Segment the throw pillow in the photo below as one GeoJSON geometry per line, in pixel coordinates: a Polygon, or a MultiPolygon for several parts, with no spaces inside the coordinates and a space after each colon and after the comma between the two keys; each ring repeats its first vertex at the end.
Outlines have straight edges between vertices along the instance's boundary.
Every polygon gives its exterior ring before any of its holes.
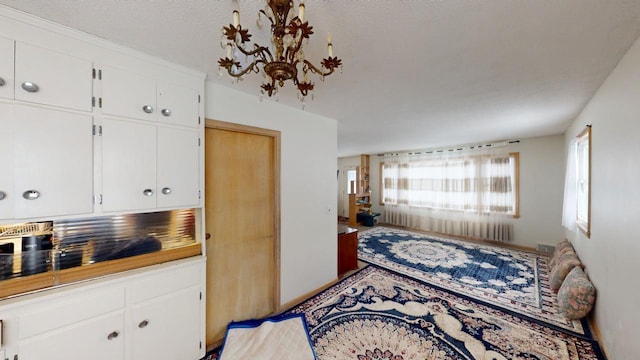
{"type": "Polygon", "coordinates": [[[554,267],[552,268],[550,276],[550,285],[552,290],[556,291],[559,289],[568,273],[575,267],[582,265],[576,254],[572,252],[567,252],[559,257],[554,267]]]}
{"type": "Polygon", "coordinates": [[[558,258],[563,254],[564,254],[568,252],[573,252],[575,253],[574,249],[572,245],[569,241],[568,239],[564,239],[564,240],[558,243],[555,248],[554,253],[551,259],[548,264],[548,268],[551,269],[554,267],[557,262],[558,258]]]}
{"type": "Polygon", "coordinates": [[[580,319],[588,314],[594,305],[596,292],[595,288],[580,266],[573,268],[569,273],[563,282],[558,292],[557,299],[560,314],[571,320],[580,319]]]}

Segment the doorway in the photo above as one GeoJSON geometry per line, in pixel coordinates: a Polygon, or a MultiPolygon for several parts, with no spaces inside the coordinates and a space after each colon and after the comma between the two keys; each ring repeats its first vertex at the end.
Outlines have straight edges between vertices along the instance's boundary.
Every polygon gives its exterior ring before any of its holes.
{"type": "Polygon", "coordinates": [[[276,131],[212,120],[207,120],[205,124],[205,193],[207,276],[207,349],[221,344],[225,334],[228,322],[263,317],[277,311],[280,301],[280,132],[276,131]]]}

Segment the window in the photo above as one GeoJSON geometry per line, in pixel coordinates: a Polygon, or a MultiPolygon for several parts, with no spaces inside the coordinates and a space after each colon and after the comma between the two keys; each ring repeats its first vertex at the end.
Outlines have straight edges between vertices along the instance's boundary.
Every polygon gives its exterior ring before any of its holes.
{"type": "Polygon", "coordinates": [[[356,174],[357,174],[355,169],[349,169],[346,171],[347,177],[346,175],[347,181],[346,187],[347,189],[347,194],[351,194],[353,193],[351,189],[351,183],[356,181],[356,174]]]}
{"type": "Polygon", "coordinates": [[[576,184],[577,214],[576,219],[578,227],[589,237],[590,235],[590,177],[591,133],[591,127],[589,126],[577,136],[576,143],[576,152],[575,156],[576,162],[576,184]]]}
{"type": "Polygon", "coordinates": [[[406,161],[388,162],[381,166],[381,198],[383,204],[403,205],[440,210],[450,210],[481,214],[495,214],[519,216],[518,190],[519,153],[491,154],[483,153],[456,156],[410,159],[406,161]]]}

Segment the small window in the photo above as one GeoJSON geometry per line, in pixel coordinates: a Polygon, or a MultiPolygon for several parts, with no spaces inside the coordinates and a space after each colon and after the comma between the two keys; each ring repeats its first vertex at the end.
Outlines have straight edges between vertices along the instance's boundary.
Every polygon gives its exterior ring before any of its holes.
{"type": "Polygon", "coordinates": [[[355,169],[349,169],[346,171],[347,175],[347,194],[351,194],[354,193],[351,189],[351,183],[356,181],[356,177],[357,173],[355,169]]]}
{"type": "Polygon", "coordinates": [[[577,189],[576,193],[577,197],[577,225],[589,238],[590,234],[590,194],[591,164],[591,127],[589,126],[577,136],[576,143],[576,175],[577,189]]]}

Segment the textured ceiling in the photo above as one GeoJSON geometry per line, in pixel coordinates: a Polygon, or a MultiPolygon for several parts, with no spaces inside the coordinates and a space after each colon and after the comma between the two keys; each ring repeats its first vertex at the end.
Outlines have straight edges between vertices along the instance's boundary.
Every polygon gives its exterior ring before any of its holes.
{"type": "MultiPolygon", "coordinates": [[[[344,72],[316,82],[315,100],[308,102],[305,111],[336,119],[338,123],[338,151],[341,156],[521,138],[562,133],[585,105],[640,33],[640,0],[386,0],[322,1],[306,0],[306,18],[316,31],[307,47],[307,57],[317,64],[326,51],[326,33],[332,32],[335,54],[343,59],[344,72]]],[[[222,25],[231,22],[232,0],[0,0],[2,4],[102,37],[207,73],[212,81],[257,95],[261,76],[254,76],[234,85],[226,76],[218,79],[217,59],[226,53],[219,45],[222,25]]],[[[241,21],[254,35],[253,39],[265,44],[266,35],[255,27],[257,11],[265,6],[263,1],[240,0],[241,21]]],[[[285,105],[301,107],[290,83],[278,98],[285,105]]]]}

